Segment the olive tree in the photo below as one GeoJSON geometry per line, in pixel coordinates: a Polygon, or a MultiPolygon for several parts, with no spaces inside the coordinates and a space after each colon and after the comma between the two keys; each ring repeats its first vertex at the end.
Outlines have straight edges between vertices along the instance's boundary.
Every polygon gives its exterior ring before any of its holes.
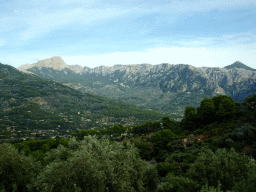
{"type": "Polygon", "coordinates": [[[42,167],[41,163],[35,161],[30,155],[29,157],[25,156],[25,152],[23,151],[19,154],[18,149],[14,148],[11,144],[7,143],[4,143],[0,145],[0,185],[4,186],[4,188],[7,192],[11,191],[12,192],[13,190],[13,185],[16,184],[17,188],[17,190],[21,192],[26,191],[27,191],[27,187],[26,187],[30,182],[32,178],[36,177],[36,176],[40,171],[42,167]]]}
{"type": "Polygon", "coordinates": [[[202,185],[208,182],[209,186],[214,186],[216,189],[219,180],[221,184],[221,190],[228,191],[226,190],[231,190],[235,183],[247,178],[247,174],[252,164],[246,155],[244,156],[238,153],[232,147],[228,153],[226,149],[219,149],[214,153],[210,148],[203,147],[196,161],[190,167],[190,168],[186,174],[190,179],[192,179],[202,185]]]}
{"type": "Polygon", "coordinates": [[[47,152],[45,160],[50,162],[49,163],[32,182],[28,187],[30,191],[74,191],[76,190],[91,191],[132,192],[140,192],[154,190],[158,181],[159,180],[153,178],[157,175],[155,169],[153,170],[147,162],[142,160],[139,155],[139,150],[134,145],[129,142],[125,147],[121,144],[115,142],[111,144],[108,139],[97,140],[96,136],[89,136],[84,136],[84,140],[78,141],[74,138],[68,143],[69,147],[68,149],[63,146],[60,146],[51,152],[47,152]],[[148,182],[146,178],[151,179],[148,182]]]}

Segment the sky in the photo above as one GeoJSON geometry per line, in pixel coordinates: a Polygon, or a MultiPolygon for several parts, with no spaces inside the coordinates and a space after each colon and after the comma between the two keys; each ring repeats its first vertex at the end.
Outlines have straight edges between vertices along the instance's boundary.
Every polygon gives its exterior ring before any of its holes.
{"type": "Polygon", "coordinates": [[[31,64],[55,56],[61,56],[68,65],[78,65],[92,68],[100,66],[107,66],[148,63],[153,65],[162,63],[179,64],[187,64],[197,67],[224,67],[233,63],[239,61],[252,68],[256,68],[256,0],[250,0],[50,0],[24,0],[0,0],[0,63],[11,65],[17,68],[24,64],[31,64]]]}

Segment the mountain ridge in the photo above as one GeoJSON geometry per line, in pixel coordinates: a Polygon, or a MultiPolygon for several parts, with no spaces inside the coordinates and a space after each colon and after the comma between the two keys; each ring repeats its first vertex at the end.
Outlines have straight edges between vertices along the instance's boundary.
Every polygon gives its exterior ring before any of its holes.
{"type": "MultiPolygon", "coordinates": [[[[53,56],[53,57],[41,60],[40,59],[37,63],[29,64],[24,64],[18,67],[17,69],[20,70],[24,70],[29,69],[33,67],[37,67],[40,68],[45,67],[52,68],[57,70],[61,70],[65,68],[73,69],[78,68],[83,69],[81,68],[94,70],[98,68],[118,68],[124,66],[130,66],[128,67],[135,66],[142,66],[144,67],[155,66],[155,65],[147,63],[137,64],[127,64],[129,65],[116,64],[110,67],[104,65],[92,68],[85,66],[83,67],[77,64],[69,65],[65,63],[61,56],[53,56]]],[[[232,64],[222,67],[225,69],[238,68],[242,68],[248,70],[256,71],[256,69],[249,67],[243,63],[239,61],[237,61],[232,64]]],[[[175,64],[165,63],[157,64],[158,65],[188,65],[190,64],[175,64]]],[[[205,67],[208,68],[217,68],[215,67],[205,67]]],[[[191,66],[193,67],[195,66],[190,65],[191,66]]],[[[200,68],[202,67],[198,67],[196,68],[200,68]]]]}
{"type": "Polygon", "coordinates": [[[0,139],[3,139],[11,137],[23,137],[27,129],[33,134],[39,131],[52,136],[52,131],[58,132],[62,132],[62,135],[67,135],[69,131],[74,132],[78,130],[92,128],[90,129],[107,128],[120,123],[126,126],[131,126],[151,120],[160,120],[164,115],[153,111],[145,110],[140,107],[111,99],[97,95],[93,95],[89,93],[83,93],[70,87],[58,82],[41,78],[36,75],[27,74],[18,70],[12,66],[6,65],[0,63],[0,131],[1,129],[0,139]],[[35,130],[29,129],[29,128],[37,129],[35,130]]]}
{"type": "Polygon", "coordinates": [[[77,65],[62,69],[56,70],[50,67],[38,67],[34,66],[26,70],[44,78],[54,80],[81,91],[85,93],[90,93],[107,97],[135,104],[146,109],[157,111],[178,120],[182,118],[185,110],[185,106],[189,106],[198,107],[202,99],[219,95],[226,95],[231,97],[234,101],[239,102],[243,101],[246,97],[251,96],[256,89],[256,72],[252,70],[248,70],[245,65],[240,62],[226,68],[212,67],[196,67],[186,64],[172,64],[164,63],[157,65],[145,64],[135,65],[122,65],[118,64],[111,67],[103,66],[93,68],[83,67],[77,65]]]}
{"type": "Polygon", "coordinates": [[[224,68],[227,69],[236,68],[234,67],[238,68],[242,68],[248,70],[256,71],[256,69],[254,69],[250,67],[249,67],[243,63],[239,61],[234,62],[233,64],[225,66],[224,68]]]}

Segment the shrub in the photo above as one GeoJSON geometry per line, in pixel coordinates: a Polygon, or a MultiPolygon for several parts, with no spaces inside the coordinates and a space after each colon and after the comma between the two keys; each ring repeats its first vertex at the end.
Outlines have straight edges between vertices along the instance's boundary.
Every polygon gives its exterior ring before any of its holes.
{"type": "MultiPolygon", "coordinates": [[[[143,186],[145,180],[143,177],[145,171],[150,166],[147,162],[142,160],[138,155],[139,151],[133,144],[127,143],[127,149],[123,150],[124,145],[116,143],[110,144],[109,140],[105,140],[98,141],[95,135],[91,136],[84,136],[84,140],[79,142],[73,137],[68,144],[70,148],[71,156],[67,154],[67,158],[65,161],[65,154],[61,161],[60,155],[66,151],[64,146],[59,147],[51,153],[47,153],[47,158],[51,160],[50,164],[44,169],[40,173],[37,177],[33,179],[32,184],[28,186],[30,190],[49,191],[75,191],[74,184],[80,189],[90,191],[104,191],[107,189],[112,192],[125,191],[130,192],[141,191],[145,190],[143,186]]],[[[151,182],[155,181],[154,178],[150,176],[151,182]]]]}
{"type": "Polygon", "coordinates": [[[243,143],[238,142],[234,142],[232,145],[233,149],[234,148],[239,154],[245,146],[245,144],[243,143]]]}
{"type": "Polygon", "coordinates": [[[157,192],[197,192],[201,187],[199,184],[194,181],[187,178],[185,178],[181,176],[175,176],[172,174],[168,174],[164,179],[163,181],[164,182],[159,185],[158,184],[157,192]]]}
{"type": "MultiPolygon", "coordinates": [[[[213,187],[209,187],[208,189],[208,181],[205,186],[204,185],[200,191],[201,192],[224,192],[220,189],[221,187],[221,183],[219,181],[218,179],[218,185],[217,189],[213,187]]],[[[227,192],[233,192],[228,190],[227,190],[227,192]]]]}
{"type": "Polygon", "coordinates": [[[29,157],[25,156],[25,152],[23,150],[19,155],[18,149],[15,149],[11,144],[7,143],[4,143],[0,145],[0,185],[3,185],[7,192],[8,191],[12,191],[13,189],[13,185],[17,183],[17,187],[18,191],[25,191],[27,190],[27,186],[30,182],[31,179],[36,177],[36,176],[39,172],[41,170],[42,166],[40,162],[35,162],[35,160],[30,155],[29,157]]]}
{"type": "Polygon", "coordinates": [[[163,162],[161,162],[157,164],[157,169],[158,173],[161,177],[165,177],[168,172],[176,171],[177,168],[175,164],[171,163],[163,162]]]}
{"type": "Polygon", "coordinates": [[[255,163],[251,163],[251,168],[250,168],[248,173],[247,175],[247,179],[242,179],[242,181],[235,183],[234,187],[233,188],[234,191],[237,192],[250,192],[255,191],[256,187],[256,165],[255,163]]]}
{"type": "Polygon", "coordinates": [[[234,184],[242,179],[247,177],[247,173],[249,168],[249,160],[247,156],[244,156],[238,153],[232,148],[228,153],[226,149],[219,149],[214,153],[208,148],[202,148],[202,152],[199,155],[195,163],[191,165],[191,166],[186,175],[190,178],[202,185],[204,185],[207,181],[209,184],[209,186],[217,187],[218,185],[217,181],[220,180],[221,185],[221,190],[231,190],[234,184]]]}
{"type": "Polygon", "coordinates": [[[247,123],[245,124],[241,127],[235,129],[234,132],[236,135],[239,141],[246,142],[246,141],[249,137],[250,134],[254,132],[253,126],[247,123]]]}
{"type": "Polygon", "coordinates": [[[145,172],[144,173],[143,181],[144,185],[143,185],[146,190],[146,191],[151,192],[151,191],[154,192],[157,188],[157,186],[159,182],[158,173],[157,169],[155,165],[153,165],[151,166],[146,168],[145,172]]]}

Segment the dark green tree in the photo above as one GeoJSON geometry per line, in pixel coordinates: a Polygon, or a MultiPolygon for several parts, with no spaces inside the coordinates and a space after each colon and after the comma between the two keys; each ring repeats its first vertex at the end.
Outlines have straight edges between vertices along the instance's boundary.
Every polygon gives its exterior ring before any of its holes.
{"type": "Polygon", "coordinates": [[[210,124],[214,122],[215,121],[214,117],[215,113],[215,107],[214,103],[212,99],[205,98],[205,100],[204,98],[202,102],[201,100],[201,104],[200,107],[197,108],[197,114],[199,118],[201,123],[204,125],[210,124]]]}
{"type": "Polygon", "coordinates": [[[199,129],[200,120],[196,112],[194,107],[188,107],[190,106],[186,107],[185,114],[185,118],[183,122],[184,122],[185,129],[189,131],[196,131],[194,130],[199,129]]]}
{"type": "Polygon", "coordinates": [[[153,147],[154,151],[152,154],[152,155],[155,159],[159,161],[160,159],[159,155],[162,150],[168,150],[167,144],[171,142],[176,139],[176,135],[170,130],[166,129],[168,130],[163,130],[154,134],[149,141],[153,143],[153,147]]]}
{"type": "Polygon", "coordinates": [[[155,131],[161,129],[161,126],[160,121],[157,121],[153,123],[153,131],[155,131]]]}
{"type": "Polygon", "coordinates": [[[150,144],[146,142],[140,142],[136,140],[134,143],[135,146],[139,149],[139,153],[140,157],[144,160],[151,160],[151,153],[152,155],[151,149],[152,151],[150,144]]]}
{"type": "Polygon", "coordinates": [[[220,124],[220,122],[228,120],[236,116],[234,115],[237,113],[236,106],[235,102],[231,99],[233,98],[223,95],[218,95],[220,96],[216,96],[212,99],[214,103],[215,109],[215,120],[219,122],[220,124]]]}
{"type": "Polygon", "coordinates": [[[251,166],[254,164],[250,162],[247,156],[244,156],[238,153],[232,147],[229,152],[225,149],[218,149],[214,154],[211,149],[204,147],[198,157],[194,164],[191,165],[190,168],[186,174],[189,178],[199,183],[201,186],[208,182],[209,186],[214,186],[216,189],[219,180],[221,184],[221,190],[225,191],[232,190],[234,184],[242,180],[243,179],[247,179],[247,174],[251,166]]]}
{"type": "Polygon", "coordinates": [[[171,119],[169,118],[171,117],[166,116],[162,118],[163,125],[163,129],[169,129],[173,131],[172,128],[175,121],[171,119]]]}
{"type": "Polygon", "coordinates": [[[128,129],[121,124],[117,125],[114,125],[114,126],[110,128],[110,131],[119,135],[122,133],[123,133],[128,129]]]}
{"type": "Polygon", "coordinates": [[[17,184],[17,191],[23,192],[27,191],[27,185],[31,183],[32,178],[36,178],[36,175],[41,171],[42,167],[41,163],[34,160],[33,160],[32,156],[28,157],[26,156],[24,151],[20,152],[19,154],[18,149],[14,148],[11,144],[7,143],[4,143],[0,145],[0,185],[3,185],[6,191],[10,192],[13,191],[13,184],[17,184]]]}

